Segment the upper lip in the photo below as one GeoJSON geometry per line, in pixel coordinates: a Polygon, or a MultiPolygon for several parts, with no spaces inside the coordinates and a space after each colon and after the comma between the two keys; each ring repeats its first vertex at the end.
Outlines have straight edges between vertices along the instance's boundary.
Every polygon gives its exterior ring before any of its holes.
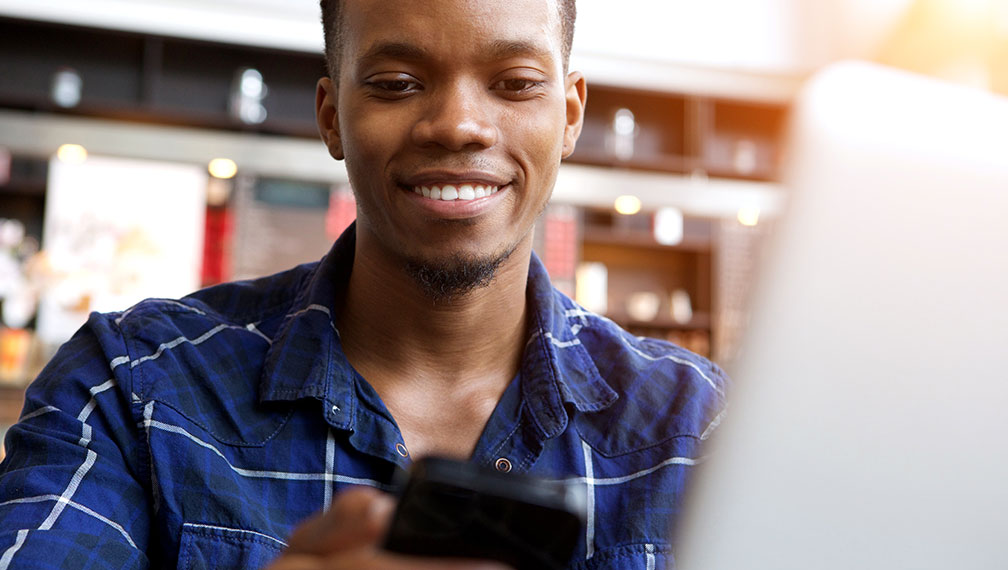
{"type": "Polygon", "coordinates": [[[510,183],[510,179],[490,172],[475,170],[426,170],[426,171],[408,176],[403,180],[403,184],[410,187],[450,184],[456,185],[469,184],[500,187],[510,183]]]}

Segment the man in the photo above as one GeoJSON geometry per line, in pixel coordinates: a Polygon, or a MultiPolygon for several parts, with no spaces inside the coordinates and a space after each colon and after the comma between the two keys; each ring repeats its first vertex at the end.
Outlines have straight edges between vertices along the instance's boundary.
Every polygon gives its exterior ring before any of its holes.
{"type": "Polygon", "coordinates": [[[316,106],[320,135],[334,159],[344,160],[358,201],[358,219],[322,261],[258,280],[212,287],[177,301],[146,301],[123,313],[93,316],[30,387],[21,423],[12,429],[0,484],[0,568],[32,563],[36,567],[152,567],[395,568],[477,568],[481,563],[394,557],[379,548],[392,503],[386,495],[394,473],[416,457],[437,454],[586,485],[589,520],[571,568],[656,568],[670,563],[669,522],[679,510],[683,485],[700,445],[721,414],[724,377],[714,365],[667,343],[632,337],[604,318],[588,313],[553,289],[531,249],[533,224],[549,199],[561,159],[571,153],[580,130],[586,94],[584,77],[567,69],[574,15],[574,0],[322,0],[330,75],[319,82],[316,106]]]}

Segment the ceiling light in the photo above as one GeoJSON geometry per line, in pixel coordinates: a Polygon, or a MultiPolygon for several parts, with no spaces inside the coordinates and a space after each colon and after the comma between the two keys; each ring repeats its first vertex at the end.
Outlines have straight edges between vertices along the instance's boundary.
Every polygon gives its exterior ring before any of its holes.
{"type": "Polygon", "coordinates": [[[633,215],[641,211],[642,205],[641,200],[635,196],[629,195],[624,195],[617,198],[614,203],[614,207],[617,212],[624,215],[633,215]]]}
{"type": "Polygon", "coordinates": [[[75,70],[68,68],[61,68],[53,74],[50,87],[50,96],[53,102],[57,105],[64,108],[70,108],[75,107],[81,102],[83,84],[82,77],[75,70]]]}
{"type": "Polygon", "coordinates": [[[666,245],[677,245],[682,242],[684,235],[684,217],[682,211],[676,208],[668,207],[659,209],[655,214],[654,219],[654,227],[653,231],[655,239],[659,244],[666,245]]]}
{"type": "Polygon", "coordinates": [[[229,101],[229,111],[232,116],[246,124],[254,125],[263,123],[268,114],[263,102],[269,91],[261,73],[253,68],[242,68],[237,70],[231,86],[231,93],[229,101]]]}
{"type": "Polygon", "coordinates": [[[759,224],[760,208],[750,207],[748,208],[742,208],[738,211],[737,218],[740,224],[749,227],[753,227],[759,224]]]}
{"type": "Polygon", "coordinates": [[[208,171],[212,177],[223,179],[229,179],[234,177],[237,172],[237,165],[233,160],[225,158],[215,158],[208,163],[208,171]]]}
{"type": "Polygon", "coordinates": [[[78,144],[63,144],[57,149],[56,156],[60,161],[71,164],[79,164],[86,161],[88,154],[86,149],[82,146],[78,144]]]}

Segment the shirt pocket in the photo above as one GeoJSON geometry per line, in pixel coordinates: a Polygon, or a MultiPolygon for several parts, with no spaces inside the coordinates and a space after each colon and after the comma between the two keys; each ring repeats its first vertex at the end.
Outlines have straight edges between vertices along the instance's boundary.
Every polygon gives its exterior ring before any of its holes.
{"type": "Polygon", "coordinates": [[[182,570],[241,569],[257,569],[265,566],[278,556],[286,545],[280,540],[258,532],[203,524],[185,523],[182,531],[177,569],[182,570]]]}

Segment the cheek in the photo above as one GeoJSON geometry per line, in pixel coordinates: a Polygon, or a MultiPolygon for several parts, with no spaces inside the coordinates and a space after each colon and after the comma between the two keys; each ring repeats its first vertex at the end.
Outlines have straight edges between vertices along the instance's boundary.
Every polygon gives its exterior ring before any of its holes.
{"type": "Polygon", "coordinates": [[[516,115],[509,117],[509,121],[516,129],[525,144],[537,149],[537,156],[541,156],[543,160],[552,160],[558,157],[562,149],[566,121],[565,113],[554,104],[542,109],[540,113],[516,115]],[[544,152],[549,153],[549,156],[543,156],[544,152]]]}
{"type": "Polygon", "coordinates": [[[343,143],[347,166],[360,165],[364,171],[372,171],[374,167],[373,161],[377,160],[383,153],[383,149],[388,143],[382,138],[382,129],[371,125],[355,123],[351,129],[345,129],[343,133],[343,143]]]}
{"type": "Polygon", "coordinates": [[[515,146],[520,154],[524,172],[530,178],[528,182],[536,185],[548,183],[555,173],[563,154],[564,117],[555,113],[541,113],[533,116],[525,115],[515,117],[511,123],[515,146]]]}
{"type": "Polygon", "coordinates": [[[374,161],[386,160],[401,144],[408,121],[388,108],[356,105],[349,105],[340,112],[341,135],[345,153],[348,157],[347,164],[366,162],[365,171],[373,172],[376,167],[381,168],[374,161]]]}

